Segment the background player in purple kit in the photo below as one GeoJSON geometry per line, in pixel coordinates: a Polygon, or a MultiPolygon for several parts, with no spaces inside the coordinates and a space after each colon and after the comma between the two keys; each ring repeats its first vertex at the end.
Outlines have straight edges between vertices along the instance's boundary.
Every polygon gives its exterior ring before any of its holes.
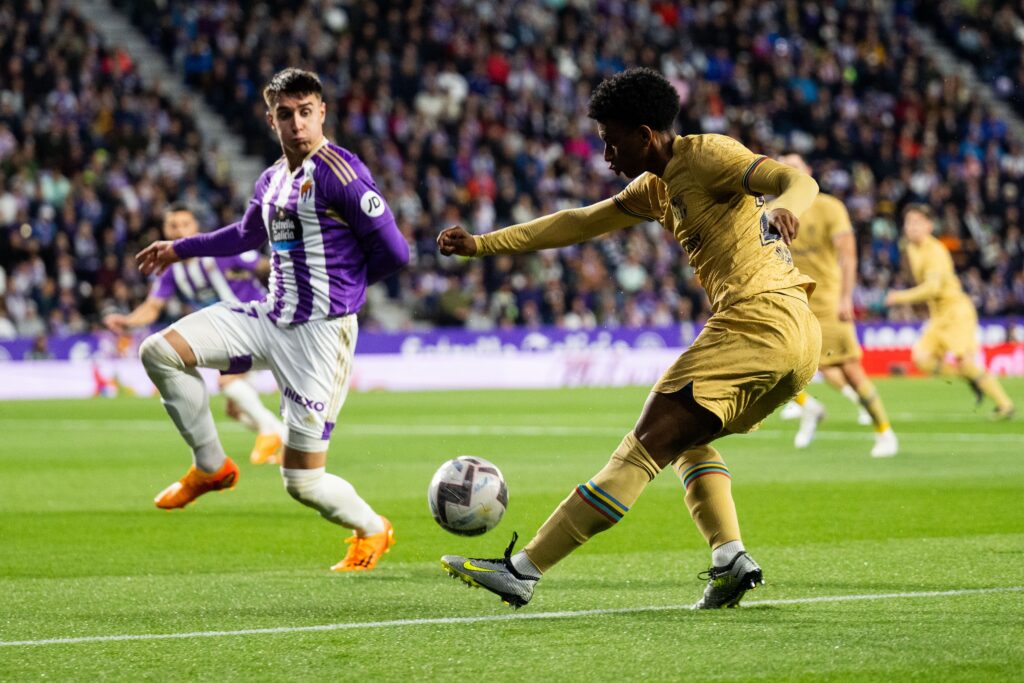
{"type": "MultiPolygon", "coordinates": [[[[160,317],[169,299],[176,298],[197,309],[222,301],[234,303],[263,300],[267,292],[260,280],[259,271],[265,271],[266,261],[257,251],[249,251],[234,256],[197,258],[176,263],[164,272],[154,284],[147,299],[129,314],[112,313],[104,317],[103,323],[116,334],[125,334],[128,329],[149,326],[160,317]]],[[[252,463],[280,462],[285,428],[276,415],[266,408],[244,374],[220,374],[219,387],[227,399],[227,414],[258,433],[250,456],[252,463]]],[[[171,241],[199,234],[199,228],[194,213],[183,204],[172,204],[164,213],[163,236],[171,241]]]]}
{"type": "Polygon", "coordinates": [[[277,135],[285,155],[261,175],[242,221],[216,231],[179,240],[155,242],[137,255],[141,271],[159,273],[183,258],[236,254],[272,243],[270,292],[264,301],[232,304],[224,301],[187,316],[164,331],[146,338],[139,354],[170,416],[193,452],[193,467],[157,497],[158,507],[182,507],[206,492],[233,487],[239,472],[220,444],[210,411],[205,386],[195,367],[237,371],[267,366],[273,373],[282,392],[286,434],[282,474],[287,491],[298,501],[317,510],[328,520],[354,530],[346,557],[332,568],[341,571],[371,570],[393,543],[393,526],[367,504],[347,481],[325,471],[328,441],[347,393],[357,332],[356,314],[365,301],[366,287],[401,269],[409,260],[408,247],[365,165],[353,153],[329,142],[322,133],[326,110],[319,78],[311,72],[290,68],[276,74],[264,90],[268,122],[277,135]]]}

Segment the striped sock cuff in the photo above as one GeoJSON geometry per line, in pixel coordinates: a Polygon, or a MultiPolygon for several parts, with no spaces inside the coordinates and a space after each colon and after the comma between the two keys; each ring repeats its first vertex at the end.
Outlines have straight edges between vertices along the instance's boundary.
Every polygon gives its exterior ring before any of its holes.
{"type": "Polygon", "coordinates": [[[707,475],[716,474],[725,476],[731,478],[729,470],[723,462],[717,461],[705,461],[693,465],[684,471],[681,476],[685,488],[688,489],[692,482],[701,477],[707,475]]]}
{"type": "Polygon", "coordinates": [[[586,483],[579,485],[576,489],[576,494],[587,504],[614,523],[619,521],[629,509],[600,487],[591,480],[586,483]]]}

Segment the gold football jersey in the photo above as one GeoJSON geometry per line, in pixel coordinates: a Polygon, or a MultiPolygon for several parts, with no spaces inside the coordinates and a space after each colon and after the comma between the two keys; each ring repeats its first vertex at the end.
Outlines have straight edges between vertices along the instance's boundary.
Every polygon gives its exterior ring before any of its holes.
{"type": "Polygon", "coordinates": [[[789,249],[778,234],[769,230],[763,191],[751,186],[752,175],[760,166],[772,176],[799,173],[766,157],[754,154],[739,142],[726,136],[709,134],[703,135],[677,136],[673,144],[673,154],[661,178],[650,173],[639,176],[613,199],[622,211],[639,218],[661,222],[687,252],[691,264],[708,294],[715,312],[758,293],[802,286],[810,293],[815,282],[795,268],[789,249]]]}
{"type": "Polygon", "coordinates": [[[801,216],[798,237],[790,247],[794,263],[802,273],[812,278],[817,283],[810,306],[817,316],[838,317],[838,306],[841,289],[841,272],[834,240],[836,236],[853,231],[849,215],[842,201],[830,195],[819,193],[810,207],[801,216]]]}

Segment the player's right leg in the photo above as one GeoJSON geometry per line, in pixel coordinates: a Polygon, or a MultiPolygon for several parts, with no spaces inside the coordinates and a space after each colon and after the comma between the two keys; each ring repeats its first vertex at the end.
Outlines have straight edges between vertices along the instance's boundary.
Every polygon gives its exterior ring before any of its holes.
{"type": "Polygon", "coordinates": [[[858,413],[858,425],[867,426],[872,424],[872,416],[865,408],[858,393],[852,385],[848,381],[840,366],[836,365],[830,365],[819,368],[822,375],[828,384],[838,391],[841,395],[857,407],[858,413]]]}
{"type": "Polygon", "coordinates": [[[484,559],[453,555],[442,556],[442,565],[449,574],[471,585],[484,588],[496,594],[511,607],[521,607],[531,600],[534,587],[543,574],[595,535],[610,528],[622,519],[654,477],[680,453],[700,441],[708,440],[721,431],[721,419],[694,401],[691,386],[674,394],[652,393],[634,430],[625,436],[607,464],[587,481],[577,486],[549,517],[522,551],[512,554],[512,545],[507,549],[504,558],[484,559]]]}
{"type": "Polygon", "coordinates": [[[154,500],[158,508],[171,509],[183,507],[201,495],[210,491],[234,487],[238,477],[238,470],[233,461],[227,458],[220,443],[210,410],[205,382],[196,370],[196,358],[187,341],[173,329],[163,333],[157,333],[147,338],[140,347],[140,357],[149,376],[160,393],[163,405],[182,436],[192,451],[193,465],[183,477],[159,493],[154,500]]]}
{"type": "Polygon", "coordinates": [[[154,501],[159,508],[170,509],[184,507],[206,492],[234,487],[239,475],[237,465],[224,454],[210,410],[208,394],[205,383],[196,368],[203,367],[237,371],[251,367],[255,350],[247,316],[231,310],[226,304],[219,304],[188,315],[163,332],[149,336],[140,347],[140,357],[149,376],[160,393],[163,405],[185,441],[192,451],[193,464],[183,477],[159,493],[154,501]]]}

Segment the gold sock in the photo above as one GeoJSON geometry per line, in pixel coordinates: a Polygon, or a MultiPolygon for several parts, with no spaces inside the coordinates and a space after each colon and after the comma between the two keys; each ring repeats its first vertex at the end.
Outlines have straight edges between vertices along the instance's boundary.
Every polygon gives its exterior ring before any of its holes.
{"type": "Polygon", "coordinates": [[[999,410],[1007,410],[1013,406],[1012,401],[996,378],[986,372],[971,359],[965,358],[960,365],[961,374],[970,381],[985,395],[992,399],[999,410]]]}
{"type": "Polygon", "coordinates": [[[710,445],[695,446],[681,454],[672,464],[686,489],[685,502],[697,527],[712,548],[741,538],[735,505],[731,493],[731,475],[719,452],[710,445]]]}
{"type": "Polygon", "coordinates": [[[863,383],[855,388],[861,404],[870,415],[874,424],[876,432],[884,432],[890,428],[890,424],[884,407],[875,387],[870,380],[865,380],[863,383]]]}
{"type": "Polygon", "coordinates": [[[524,549],[528,557],[542,572],[546,571],[596,534],[609,528],[619,521],[635,502],[649,482],[659,473],[660,468],[631,431],[624,438],[605,467],[585,483],[579,485],[555,510],[524,549]]]}
{"type": "Polygon", "coordinates": [[[799,405],[804,406],[809,396],[807,392],[802,390],[800,393],[795,396],[793,400],[799,405]]]}

